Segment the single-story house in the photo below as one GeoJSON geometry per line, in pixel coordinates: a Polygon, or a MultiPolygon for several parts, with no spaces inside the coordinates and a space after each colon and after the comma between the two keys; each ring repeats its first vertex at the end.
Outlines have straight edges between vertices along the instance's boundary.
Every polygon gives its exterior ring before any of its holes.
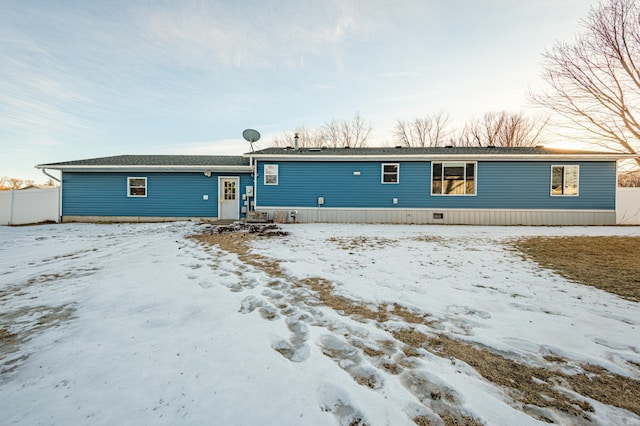
{"type": "Polygon", "coordinates": [[[253,211],[267,212],[269,216],[304,222],[421,223],[463,224],[604,225],[616,223],[617,162],[629,155],[606,152],[556,150],[542,147],[433,147],[421,148],[268,148],[238,156],[119,156],[39,165],[35,167],[61,171],[62,181],[61,217],[63,221],[143,221],[189,219],[238,219],[253,211]]]}

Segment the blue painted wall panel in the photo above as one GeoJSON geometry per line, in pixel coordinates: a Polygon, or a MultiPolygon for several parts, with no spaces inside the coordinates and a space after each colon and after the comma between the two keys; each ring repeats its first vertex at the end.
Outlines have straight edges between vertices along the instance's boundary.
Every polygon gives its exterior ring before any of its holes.
{"type": "MultiPolygon", "coordinates": [[[[77,173],[64,172],[63,177],[62,216],[156,216],[183,217],[218,217],[218,174],[213,172],[210,178],[201,173],[77,173]],[[147,197],[127,197],[127,177],[147,177],[147,197]],[[203,200],[203,195],[208,195],[208,200],[203,200]]],[[[223,176],[240,176],[240,194],[244,193],[245,186],[253,184],[250,174],[226,173],[223,176]]]]}
{"type": "Polygon", "coordinates": [[[477,182],[476,196],[445,196],[431,195],[431,162],[400,162],[399,184],[381,184],[381,162],[266,162],[266,164],[279,164],[279,185],[264,185],[264,162],[258,163],[257,196],[257,206],[290,207],[317,207],[317,197],[324,197],[324,208],[487,208],[522,209],[604,209],[611,210],[615,208],[616,166],[614,161],[591,162],[478,162],[476,174],[477,182]],[[550,193],[551,165],[580,165],[580,193],[578,197],[552,197],[550,193]],[[393,198],[398,198],[398,203],[393,205],[393,198]],[[353,174],[360,171],[359,177],[353,174]]]}

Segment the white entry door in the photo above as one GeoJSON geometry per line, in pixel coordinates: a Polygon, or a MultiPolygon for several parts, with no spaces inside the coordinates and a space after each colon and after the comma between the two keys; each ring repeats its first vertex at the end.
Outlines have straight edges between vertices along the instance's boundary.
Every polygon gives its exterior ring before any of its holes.
{"type": "Polygon", "coordinates": [[[239,177],[219,177],[219,187],[218,191],[219,197],[218,212],[219,210],[218,218],[221,220],[235,220],[239,219],[239,196],[238,192],[239,186],[239,177]]]}

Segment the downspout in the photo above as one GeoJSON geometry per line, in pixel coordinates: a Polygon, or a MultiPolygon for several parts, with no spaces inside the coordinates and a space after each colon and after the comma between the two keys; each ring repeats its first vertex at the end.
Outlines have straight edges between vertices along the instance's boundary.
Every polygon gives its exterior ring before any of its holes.
{"type": "MultiPolygon", "coordinates": [[[[62,180],[52,175],[47,172],[46,168],[42,168],[41,170],[44,174],[60,184],[59,188],[58,201],[58,214],[57,223],[61,223],[62,221],[62,180]]],[[[62,170],[61,173],[62,175],[62,170]]]]}
{"type": "Polygon", "coordinates": [[[56,177],[52,175],[47,172],[46,168],[42,168],[41,170],[43,173],[44,174],[53,180],[58,181],[56,182],[61,183],[61,180],[56,177]]]}

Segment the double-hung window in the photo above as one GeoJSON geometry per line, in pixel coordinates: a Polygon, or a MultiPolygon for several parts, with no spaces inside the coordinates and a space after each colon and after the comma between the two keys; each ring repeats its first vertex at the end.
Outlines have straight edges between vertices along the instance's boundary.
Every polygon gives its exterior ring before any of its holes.
{"type": "Polygon", "coordinates": [[[278,185],[278,164],[264,164],[264,185],[278,185]]]}
{"type": "Polygon", "coordinates": [[[381,183],[386,184],[395,184],[399,183],[399,163],[382,163],[382,178],[381,183]]]}
{"type": "Polygon", "coordinates": [[[147,197],[147,177],[127,177],[127,197],[147,197]]]}
{"type": "Polygon", "coordinates": [[[432,195],[476,195],[476,162],[432,162],[432,195]]]}
{"type": "Polygon", "coordinates": [[[553,165],[551,169],[551,196],[578,196],[579,190],[579,165],[553,165]]]}

